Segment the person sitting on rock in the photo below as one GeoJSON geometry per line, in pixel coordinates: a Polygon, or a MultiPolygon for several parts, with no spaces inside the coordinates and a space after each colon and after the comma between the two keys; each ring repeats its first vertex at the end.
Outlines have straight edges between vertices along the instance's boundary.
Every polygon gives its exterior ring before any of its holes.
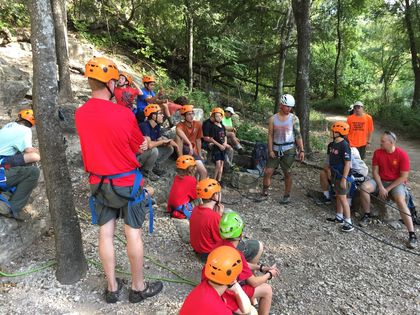
{"type": "Polygon", "coordinates": [[[132,110],[136,115],[137,109],[134,103],[136,97],[142,93],[136,86],[131,75],[126,72],[120,72],[119,77],[118,84],[115,88],[114,93],[117,104],[127,107],[132,110]]]}
{"type": "MultiPolygon", "coordinates": [[[[220,234],[223,240],[216,244],[216,249],[220,246],[228,246],[237,249],[241,256],[243,263],[243,269],[238,278],[239,283],[241,283],[242,288],[249,298],[255,303],[258,298],[258,314],[269,314],[272,300],[272,287],[266,282],[279,275],[279,271],[276,265],[271,266],[267,266],[263,264],[259,265],[248,260],[242,247],[243,242],[242,235],[244,225],[243,221],[239,214],[233,211],[227,212],[226,210],[221,219],[219,225],[220,234]],[[255,276],[254,273],[259,271],[265,274],[261,276],[255,276]]],[[[232,298],[227,295],[225,297],[228,301],[229,305],[234,305],[232,309],[235,312],[239,307],[232,298]]],[[[254,240],[255,246],[249,246],[257,248],[259,244],[262,253],[262,244],[254,240]]]]}
{"type": "Polygon", "coordinates": [[[230,107],[226,107],[224,111],[224,116],[222,120],[223,125],[225,126],[228,143],[236,150],[241,153],[243,150],[243,148],[239,140],[236,135],[237,131],[234,125],[233,119],[232,118],[235,114],[234,108],[230,107]]]}
{"type": "Polygon", "coordinates": [[[32,133],[31,129],[35,124],[35,118],[32,109],[24,109],[19,112],[17,120],[6,124],[0,131],[0,190],[11,193],[11,197],[7,200],[6,196],[0,195],[0,214],[23,221],[29,217],[21,211],[27,203],[33,189],[36,187],[40,173],[39,168],[32,164],[40,161],[39,151],[32,146],[32,133]]]}
{"type": "Polygon", "coordinates": [[[167,210],[173,218],[182,219],[190,219],[191,213],[193,208],[191,202],[197,198],[197,181],[195,177],[196,169],[196,162],[192,156],[188,155],[181,155],[176,161],[177,174],[175,177],[169,193],[167,205],[167,210]]]}
{"type": "Polygon", "coordinates": [[[242,314],[250,314],[252,306],[249,299],[236,279],[242,270],[245,262],[238,252],[234,248],[227,246],[220,246],[212,251],[208,257],[204,269],[204,278],[202,282],[191,291],[185,300],[180,310],[180,315],[195,315],[199,313],[201,315],[233,315],[231,305],[226,304],[228,300],[221,298],[228,295],[239,310],[235,313],[242,314]]]}
{"type": "Polygon", "coordinates": [[[221,239],[219,231],[219,223],[224,210],[224,206],[221,202],[221,186],[216,180],[207,178],[199,181],[197,185],[197,197],[202,199],[202,204],[194,207],[190,219],[190,243],[195,252],[197,253],[202,261],[206,260],[209,253],[221,239]]]}
{"type": "Polygon", "coordinates": [[[331,174],[331,180],[336,196],[336,216],[333,218],[329,218],[326,220],[342,224],[342,232],[350,232],[354,230],[351,217],[350,207],[347,200],[347,195],[350,191],[350,183],[349,178],[351,167],[351,151],[349,143],[346,141],[346,137],[349,133],[350,127],[346,122],[339,121],[334,123],[331,128],[334,140],[329,147],[329,167],[331,174]]]}
{"type": "Polygon", "coordinates": [[[207,171],[202,160],[201,143],[201,139],[203,136],[201,122],[194,120],[194,109],[193,105],[184,105],[180,110],[180,114],[183,116],[184,120],[176,125],[176,130],[177,138],[177,142],[183,153],[184,154],[192,155],[196,161],[196,165],[200,180],[201,179],[207,178],[207,171]]]}
{"type": "Polygon", "coordinates": [[[371,222],[370,209],[370,193],[378,194],[381,199],[386,200],[390,198],[396,203],[403,221],[409,233],[407,243],[407,247],[413,249],[417,246],[417,237],[414,230],[413,221],[405,199],[407,194],[406,189],[406,184],[410,169],[410,161],[407,152],[396,146],[397,138],[394,132],[389,131],[385,131],[381,137],[380,148],[375,151],[372,160],[372,169],[373,178],[362,185],[360,192],[361,202],[364,214],[360,222],[361,226],[365,227],[371,222]]]}
{"type": "Polygon", "coordinates": [[[144,176],[153,181],[158,179],[158,176],[162,176],[166,173],[163,169],[161,164],[169,158],[176,149],[176,151],[178,156],[182,155],[175,141],[171,139],[164,138],[161,134],[161,125],[163,121],[163,114],[159,105],[155,104],[149,104],[144,110],[144,115],[148,119],[140,124],[140,128],[148,143],[148,149],[139,155],[138,154],[138,159],[141,165],[144,176]],[[152,171],[156,175],[152,175],[152,171]]]}
{"type": "Polygon", "coordinates": [[[144,115],[144,111],[146,107],[150,104],[157,104],[161,109],[163,114],[172,127],[172,122],[170,118],[171,116],[168,105],[168,99],[161,99],[155,94],[154,89],[156,82],[153,76],[145,75],[142,80],[144,86],[141,90],[142,94],[137,97],[137,112],[136,116],[139,123],[141,123],[145,120],[146,116],[144,115]]]}

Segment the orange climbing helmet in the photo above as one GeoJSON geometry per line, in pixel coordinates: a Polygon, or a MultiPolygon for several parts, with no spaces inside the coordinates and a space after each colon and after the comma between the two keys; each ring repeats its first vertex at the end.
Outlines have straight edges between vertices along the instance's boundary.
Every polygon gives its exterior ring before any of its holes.
{"type": "Polygon", "coordinates": [[[243,263],[240,255],[238,250],[232,247],[228,246],[221,246],[211,251],[207,259],[205,267],[205,274],[206,278],[218,284],[224,285],[228,285],[232,283],[238,276],[242,271],[243,267],[243,263]]]}
{"type": "Polygon", "coordinates": [[[196,162],[193,156],[189,155],[183,155],[179,157],[178,157],[176,161],[176,168],[178,169],[182,169],[184,170],[191,166],[195,166],[196,164],[196,162]]]}
{"type": "Polygon", "coordinates": [[[34,115],[33,110],[31,109],[23,109],[18,113],[18,117],[27,121],[33,126],[34,126],[36,121],[34,115]]]}
{"type": "Polygon", "coordinates": [[[339,122],[335,122],[332,126],[331,129],[332,132],[336,132],[343,136],[345,136],[349,134],[350,126],[346,122],[342,121],[337,121],[339,122]]]}
{"type": "Polygon", "coordinates": [[[94,57],[89,60],[85,66],[85,76],[99,81],[105,83],[109,82],[111,80],[119,80],[119,72],[116,65],[112,60],[102,57],[94,57]]]}
{"type": "Polygon", "coordinates": [[[144,112],[145,117],[149,117],[151,114],[156,113],[160,111],[161,111],[161,109],[159,105],[155,104],[150,104],[145,107],[144,112]]]}
{"type": "Polygon", "coordinates": [[[219,182],[214,179],[207,178],[207,179],[200,180],[197,185],[197,196],[200,198],[206,199],[210,199],[213,195],[214,194],[221,191],[221,187],[219,183],[219,182]]]}
{"type": "Polygon", "coordinates": [[[211,115],[213,115],[217,113],[219,113],[223,116],[221,117],[224,117],[224,110],[222,108],[216,107],[217,108],[213,108],[211,112],[211,115]]]}
{"type": "Polygon", "coordinates": [[[155,78],[152,76],[145,75],[142,80],[143,83],[148,83],[155,82],[155,78]]]}
{"type": "Polygon", "coordinates": [[[193,111],[194,107],[193,105],[183,105],[179,111],[181,115],[185,115],[186,113],[191,112],[193,111]]]}
{"type": "Polygon", "coordinates": [[[121,73],[120,71],[120,76],[124,76],[128,82],[129,85],[131,85],[133,81],[133,77],[128,73],[124,71],[122,71],[121,73]]]}

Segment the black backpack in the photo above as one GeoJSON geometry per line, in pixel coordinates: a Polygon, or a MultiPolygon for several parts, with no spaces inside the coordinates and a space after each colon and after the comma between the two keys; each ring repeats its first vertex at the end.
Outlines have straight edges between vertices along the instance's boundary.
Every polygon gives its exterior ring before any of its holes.
{"type": "Polygon", "coordinates": [[[252,161],[252,167],[257,170],[262,174],[268,158],[268,148],[267,144],[259,142],[256,142],[253,149],[251,157],[252,161]]]}

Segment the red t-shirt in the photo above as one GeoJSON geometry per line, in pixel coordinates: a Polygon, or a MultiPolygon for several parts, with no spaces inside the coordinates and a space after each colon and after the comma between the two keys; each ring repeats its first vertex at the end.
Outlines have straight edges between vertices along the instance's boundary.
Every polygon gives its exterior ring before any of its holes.
{"type": "Polygon", "coordinates": [[[117,104],[122,105],[131,109],[135,100],[135,99],[139,94],[139,90],[128,86],[129,87],[117,87],[114,89],[114,93],[117,104]]]}
{"type": "Polygon", "coordinates": [[[232,315],[232,311],[228,307],[225,302],[222,298],[217,292],[207,281],[203,281],[191,291],[185,300],[181,308],[179,315],[198,315],[196,314],[205,315],[232,315]]]}
{"type": "Polygon", "coordinates": [[[410,169],[410,161],[408,155],[405,151],[398,147],[396,147],[393,153],[389,153],[382,149],[377,149],[374,153],[372,160],[372,166],[379,166],[379,173],[381,180],[386,181],[393,181],[400,177],[401,172],[408,172],[410,169]]]}
{"type": "Polygon", "coordinates": [[[190,242],[193,249],[200,254],[205,253],[209,253],[221,239],[219,231],[219,224],[221,217],[218,213],[209,208],[200,205],[193,208],[192,214],[190,218],[190,242]]]}
{"type": "Polygon", "coordinates": [[[174,179],[171,189],[169,193],[167,204],[167,212],[171,212],[171,207],[175,208],[182,205],[186,204],[192,200],[197,199],[197,194],[196,190],[197,182],[196,178],[192,176],[186,176],[182,177],[177,175],[174,179]]]}
{"type": "Polygon", "coordinates": [[[185,134],[188,139],[191,143],[196,154],[198,154],[196,146],[196,143],[197,139],[201,139],[203,136],[201,123],[198,121],[192,121],[191,127],[187,125],[189,124],[185,121],[183,121],[179,123],[178,124],[176,128],[182,130],[185,134]]]}
{"type": "MultiPolygon", "coordinates": [[[[75,121],[77,130],[80,140],[82,155],[86,172],[101,175],[111,175],[118,174],[134,170],[140,166],[136,158],[136,153],[143,142],[144,138],[137,124],[135,117],[129,109],[116,104],[110,101],[94,98],[92,98],[75,111],[75,121]]],[[[135,175],[128,176],[113,180],[114,186],[132,186],[133,184],[135,175]]],[[[100,181],[99,177],[91,175],[89,179],[89,184],[98,184],[100,181]]]]}

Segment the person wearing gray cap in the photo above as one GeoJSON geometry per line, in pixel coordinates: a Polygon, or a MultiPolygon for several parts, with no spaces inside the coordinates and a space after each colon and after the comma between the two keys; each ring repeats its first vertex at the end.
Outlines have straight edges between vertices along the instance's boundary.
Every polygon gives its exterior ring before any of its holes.
{"type": "Polygon", "coordinates": [[[370,144],[374,129],[372,117],[368,114],[364,112],[364,104],[360,101],[356,101],[352,106],[353,112],[354,113],[347,117],[347,122],[350,126],[350,131],[348,135],[348,140],[351,147],[356,147],[358,150],[363,161],[366,154],[366,147],[370,144]]]}
{"type": "Polygon", "coordinates": [[[240,152],[243,151],[243,148],[241,144],[240,145],[240,140],[236,137],[236,133],[237,131],[233,124],[232,117],[235,113],[234,109],[231,107],[227,107],[224,109],[225,115],[223,118],[222,122],[226,129],[228,142],[232,147],[240,152]]]}

